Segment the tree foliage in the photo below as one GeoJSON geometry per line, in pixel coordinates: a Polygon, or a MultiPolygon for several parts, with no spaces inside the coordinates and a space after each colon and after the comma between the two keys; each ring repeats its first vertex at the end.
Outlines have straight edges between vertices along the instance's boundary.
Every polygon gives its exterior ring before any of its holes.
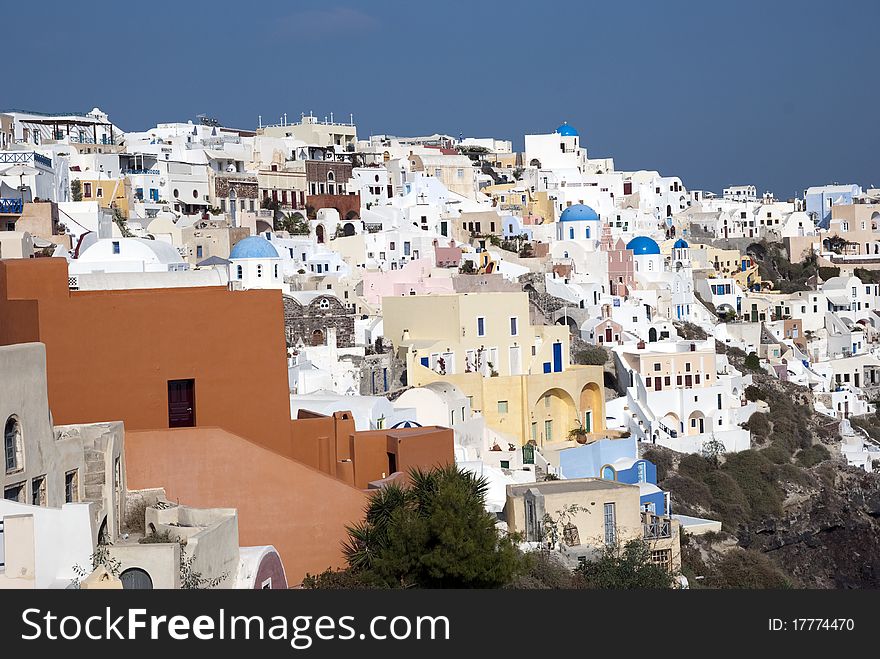
{"type": "Polygon", "coordinates": [[[581,582],[581,587],[592,589],[655,589],[672,588],[675,576],[663,567],[652,562],[650,545],[640,540],[633,540],[622,544],[618,542],[606,546],[598,558],[581,564],[575,571],[581,582]]]}
{"type": "Polygon", "coordinates": [[[367,507],[364,522],[348,528],[349,537],[343,548],[349,567],[365,583],[383,587],[489,588],[507,585],[522,568],[522,557],[511,538],[499,534],[495,527],[495,518],[484,510],[487,481],[449,465],[428,470],[412,469],[408,488],[390,484],[373,495],[367,507]]]}

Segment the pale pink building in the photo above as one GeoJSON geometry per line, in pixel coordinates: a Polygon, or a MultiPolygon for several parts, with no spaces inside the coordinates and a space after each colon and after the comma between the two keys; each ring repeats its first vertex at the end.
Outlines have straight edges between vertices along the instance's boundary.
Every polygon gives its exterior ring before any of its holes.
{"type": "Polygon", "coordinates": [[[368,271],[363,273],[363,297],[368,304],[375,305],[380,305],[383,297],[407,295],[421,295],[433,293],[455,293],[452,279],[448,272],[435,272],[430,258],[422,258],[409,262],[401,269],[386,271],[368,271]]]}

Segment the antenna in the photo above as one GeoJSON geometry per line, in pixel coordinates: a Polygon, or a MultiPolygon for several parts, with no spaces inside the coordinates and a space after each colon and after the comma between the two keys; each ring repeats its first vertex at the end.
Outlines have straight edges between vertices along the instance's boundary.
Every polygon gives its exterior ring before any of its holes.
{"type": "Polygon", "coordinates": [[[259,128],[262,129],[262,126],[261,115],[258,115],[258,120],[259,128]]]}

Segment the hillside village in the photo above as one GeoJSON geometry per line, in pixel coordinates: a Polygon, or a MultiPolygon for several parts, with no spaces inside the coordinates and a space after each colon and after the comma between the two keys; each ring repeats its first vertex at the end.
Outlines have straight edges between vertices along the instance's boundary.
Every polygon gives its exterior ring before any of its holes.
{"type": "Polygon", "coordinates": [[[79,114],[13,110],[0,112],[0,422],[4,427],[3,499],[0,503],[0,588],[264,588],[462,584],[362,566],[372,542],[392,555],[391,531],[377,523],[382,506],[464,482],[490,530],[483,554],[521,562],[502,575],[483,565],[464,586],[589,587],[593,566],[636,547],[655,584],[671,587],[856,587],[877,584],[880,573],[880,411],[880,190],[855,184],[809,185],[796,198],[778,199],[746,183],[714,191],[689,189],[679,177],[649,169],[620,171],[611,154],[589,154],[590,133],[565,121],[522,139],[523,151],[502,137],[359,135],[355,120],[312,115],[239,129],[207,116],[129,132],[98,108],[79,114]]]}

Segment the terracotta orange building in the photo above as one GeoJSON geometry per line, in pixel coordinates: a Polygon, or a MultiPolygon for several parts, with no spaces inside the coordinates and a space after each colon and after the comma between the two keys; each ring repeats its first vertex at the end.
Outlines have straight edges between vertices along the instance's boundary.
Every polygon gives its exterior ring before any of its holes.
{"type": "Polygon", "coordinates": [[[283,309],[279,290],[232,291],[219,287],[86,291],[69,291],[67,265],[62,258],[0,261],[0,345],[36,341],[46,344],[49,399],[55,425],[122,419],[126,429],[126,465],[130,488],[165,487],[168,494],[200,507],[238,507],[241,538],[247,544],[274,544],[279,551],[292,584],[309,571],[314,572],[343,564],[340,544],[347,525],[362,518],[368,483],[414,466],[426,467],[454,462],[452,430],[435,427],[356,432],[350,412],[290,419],[283,309]]]}

